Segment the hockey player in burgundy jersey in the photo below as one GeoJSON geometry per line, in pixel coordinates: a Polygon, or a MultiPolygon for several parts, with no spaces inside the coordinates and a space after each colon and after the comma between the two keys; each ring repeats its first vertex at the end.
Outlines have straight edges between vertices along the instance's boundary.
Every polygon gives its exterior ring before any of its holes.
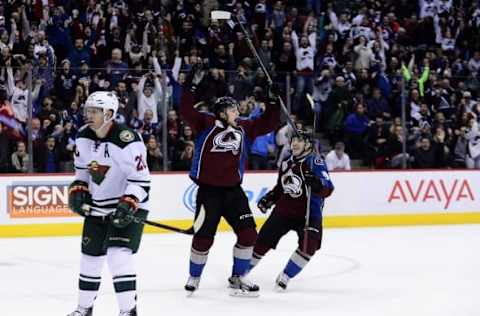
{"type": "Polygon", "coordinates": [[[317,250],[320,249],[322,237],[322,210],[324,203],[324,199],[331,195],[334,188],[329,176],[325,163],[314,151],[312,142],[309,135],[300,131],[298,136],[292,136],[291,147],[292,155],[281,163],[276,186],[259,200],[258,207],[265,214],[269,208],[275,205],[274,209],[260,231],[257,239],[249,269],[253,268],[270,249],[275,249],[280,239],[292,229],[298,234],[298,246],[285,267],[276,280],[276,288],[280,290],[286,290],[288,281],[302,270],[317,250]],[[306,211],[308,201],[310,205],[309,224],[306,228],[306,211]],[[308,187],[311,187],[310,200],[307,195],[308,187]],[[307,240],[304,244],[305,232],[307,240]]]}
{"type": "Polygon", "coordinates": [[[180,110],[181,118],[197,131],[197,135],[194,157],[190,173],[190,177],[199,187],[196,199],[195,232],[192,242],[190,261],[190,275],[185,288],[188,292],[192,293],[197,290],[202,272],[207,260],[209,250],[213,243],[219,221],[223,216],[234,231],[238,239],[233,250],[233,262],[232,275],[230,279],[231,295],[252,296],[258,296],[259,287],[244,277],[248,268],[257,234],[253,217],[247,198],[241,186],[247,155],[248,144],[252,142],[256,137],[270,132],[276,128],[279,123],[279,107],[274,98],[269,99],[265,112],[258,119],[248,120],[239,120],[238,102],[230,97],[220,97],[214,105],[214,115],[198,112],[194,107],[194,95],[190,92],[185,92],[182,98],[180,110]]]}

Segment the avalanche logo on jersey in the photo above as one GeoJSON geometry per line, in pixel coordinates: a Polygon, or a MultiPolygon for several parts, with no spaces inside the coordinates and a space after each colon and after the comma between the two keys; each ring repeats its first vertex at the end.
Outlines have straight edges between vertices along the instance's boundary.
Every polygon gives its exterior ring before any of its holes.
{"type": "Polygon", "coordinates": [[[103,165],[99,165],[97,161],[92,161],[92,162],[88,164],[88,171],[92,177],[92,181],[98,185],[102,183],[105,178],[106,173],[107,173],[110,168],[110,166],[103,165]]]}
{"type": "Polygon", "coordinates": [[[301,196],[303,192],[302,185],[302,179],[297,175],[292,172],[292,170],[289,170],[289,171],[282,175],[281,177],[281,181],[284,193],[288,194],[293,198],[297,198],[301,196]]]}
{"type": "Polygon", "coordinates": [[[242,140],[242,133],[238,130],[227,128],[227,129],[219,133],[214,137],[213,142],[213,148],[210,150],[213,152],[226,152],[231,151],[236,156],[239,152],[242,140]]]}

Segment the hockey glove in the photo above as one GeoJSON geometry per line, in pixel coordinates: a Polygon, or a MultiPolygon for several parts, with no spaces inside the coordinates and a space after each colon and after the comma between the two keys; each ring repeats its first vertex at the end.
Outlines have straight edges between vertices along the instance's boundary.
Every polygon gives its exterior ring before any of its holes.
{"type": "Polygon", "coordinates": [[[312,191],[314,192],[318,192],[322,190],[323,186],[321,179],[310,171],[311,170],[307,170],[304,174],[305,182],[306,185],[311,187],[312,191]]]}
{"type": "Polygon", "coordinates": [[[70,184],[68,192],[68,204],[70,209],[74,212],[82,216],[86,216],[88,215],[82,207],[85,204],[90,204],[92,200],[91,199],[91,195],[89,192],[88,185],[85,181],[75,180],[70,184]]]}
{"type": "Polygon", "coordinates": [[[272,83],[272,84],[268,86],[268,98],[272,100],[276,100],[278,96],[282,95],[281,94],[280,88],[278,84],[276,83],[272,83]]]}
{"type": "Polygon", "coordinates": [[[272,189],[272,191],[270,191],[260,199],[257,205],[260,211],[265,214],[275,203],[276,201],[275,193],[272,189]]]}
{"type": "Polygon", "coordinates": [[[315,175],[309,171],[308,171],[304,173],[304,176],[306,185],[311,187],[312,192],[313,192],[323,198],[327,198],[328,197],[332,194],[333,190],[333,189],[326,184],[325,180],[315,175]]]}
{"type": "Polygon", "coordinates": [[[115,227],[120,228],[124,228],[132,222],[134,218],[133,214],[137,211],[138,207],[138,202],[137,198],[132,195],[125,195],[121,197],[116,210],[113,214],[112,218],[112,222],[115,227]]]}

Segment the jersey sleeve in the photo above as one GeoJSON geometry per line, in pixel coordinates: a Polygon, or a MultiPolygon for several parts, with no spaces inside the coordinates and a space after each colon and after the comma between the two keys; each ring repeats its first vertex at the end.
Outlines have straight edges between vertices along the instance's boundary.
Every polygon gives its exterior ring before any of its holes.
{"type": "Polygon", "coordinates": [[[258,117],[254,119],[241,121],[240,125],[244,128],[248,138],[252,141],[257,137],[268,133],[274,130],[279,126],[280,122],[280,110],[279,105],[277,100],[271,100],[267,106],[265,112],[258,117]]]}
{"type": "Polygon", "coordinates": [[[74,157],[75,179],[89,183],[90,177],[88,170],[89,157],[88,156],[89,151],[87,142],[85,138],[77,138],[75,142],[76,147],[74,157]]]}
{"type": "Polygon", "coordinates": [[[326,165],[324,160],[317,156],[312,156],[309,161],[310,167],[312,171],[319,179],[322,185],[322,190],[313,193],[323,198],[325,198],[331,195],[334,189],[334,187],[332,182],[326,165]]]}
{"type": "Polygon", "coordinates": [[[214,123],[215,119],[214,117],[205,113],[201,113],[194,108],[194,95],[189,91],[184,91],[184,92],[181,98],[180,107],[179,113],[182,120],[186,122],[198,133],[205,129],[214,123]]]}
{"type": "Polygon", "coordinates": [[[121,169],[126,176],[127,186],[124,195],[132,195],[136,197],[140,203],[148,201],[150,186],[150,173],[146,161],[147,154],[145,145],[140,141],[136,141],[123,148],[118,162],[121,169]]]}

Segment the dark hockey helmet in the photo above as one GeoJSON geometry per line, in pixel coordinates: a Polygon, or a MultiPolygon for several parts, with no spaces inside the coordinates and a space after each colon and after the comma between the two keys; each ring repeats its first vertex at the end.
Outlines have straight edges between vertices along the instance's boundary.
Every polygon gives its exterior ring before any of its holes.
{"type": "Polygon", "coordinates": [[[304,130],[297,130],[297,134],[294,133],[291,139],[292,140],[295,138],[303,140],[306,142],[309,142],[311,145],[313,142],[313,135],[310,133],[304,130]]]}
{"type": "Polygon", "coordinates": [[[238,101],[231,97],[225,96],[217,99],[213,106],[213,112],[217,118],[218,117],[220,116],[218,115],[226,109],[232,107],[237,107],[237,109],[239,105],[238,101]]]}

